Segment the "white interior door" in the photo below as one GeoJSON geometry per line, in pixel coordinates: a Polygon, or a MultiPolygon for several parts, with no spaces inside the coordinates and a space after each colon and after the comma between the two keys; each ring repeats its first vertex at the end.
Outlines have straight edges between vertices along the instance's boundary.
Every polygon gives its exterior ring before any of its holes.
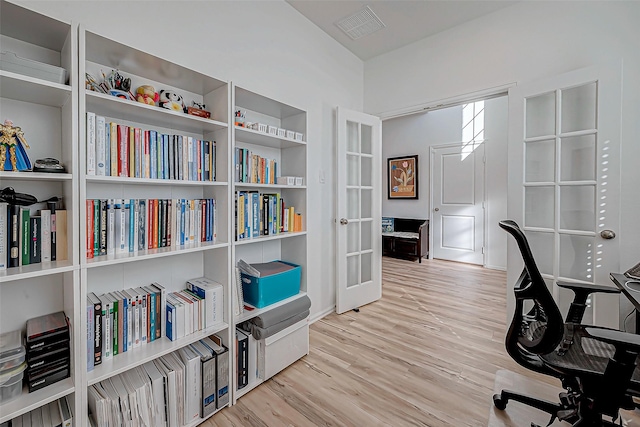
{"type": "MultiPolygon", "coordinates": [[[[621,104],[621,68],[593,67],[518,86],[509,91],[510,124],[509,135],[509,216],[524,228],[538,266],[561,310],[565,315],[573,297],[572,292],[557,287],[555,280],[582,282],[612,286],[608,274],[619,270],[619,243],[607,230],[617,232],[619,224],[619,151],[621,104]]],[[[583,321],[604,326],[618,327],[618,298],[601,294],[594,294],[583,321]]],[[[509,241],[508,278],[510,284],[514,283],[523,265],[514,242],[509,241]]]]}
{"type": "Polygon", "coordinates": [[[381,162],[381,120],[376,117],[338,107],[337,112],[337,152],[336,255],[337,274],[336,283],[336,312],[341,313],[356,308],[381,298],[381,189],[382,185],[381,162]]]}
{"type": "Polygon", "coordinates": [[[463,149],[463,145],[431,148],[432,216],[432,257],[442,259],[484,265],[484,144],[480,143],[471,151],[463,149]]]}

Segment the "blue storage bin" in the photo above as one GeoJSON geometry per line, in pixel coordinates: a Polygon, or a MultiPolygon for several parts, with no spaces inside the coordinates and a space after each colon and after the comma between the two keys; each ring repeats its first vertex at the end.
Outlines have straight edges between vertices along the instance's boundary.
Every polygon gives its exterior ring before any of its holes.
{"type": "Polygon", "coordinates": [[[301,266],[285,261],[280,262],[296,267],[287,271],[259,278],[251,276],[241,272],[242,285],[244,301],[249,304],[257,308],[262,308],[269,305],[298,294],[300,290],[301,272],[301,266]]]}

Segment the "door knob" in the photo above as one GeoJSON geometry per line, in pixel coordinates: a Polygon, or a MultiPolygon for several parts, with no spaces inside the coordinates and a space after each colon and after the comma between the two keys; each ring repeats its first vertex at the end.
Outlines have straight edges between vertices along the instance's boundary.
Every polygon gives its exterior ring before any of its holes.
{"type": "Polygon", "coordinates": [[[614,239],[616,236],[615,232],[611,230],[604,230],[600,232],[601,237],[605,239],[614,239]]]}
{"type": "Polygon", "coordinates": [[[438,212],[439,210],[439,208],[437,207],[433,209],[435,210],[434,211],[438,212]]]}
{"type": "Polygon", "coordinates": [[[340,224],[343,225],[344,225],[348,224],[348,220],[345,218],[341,218],[340,220],[340,224]]]}

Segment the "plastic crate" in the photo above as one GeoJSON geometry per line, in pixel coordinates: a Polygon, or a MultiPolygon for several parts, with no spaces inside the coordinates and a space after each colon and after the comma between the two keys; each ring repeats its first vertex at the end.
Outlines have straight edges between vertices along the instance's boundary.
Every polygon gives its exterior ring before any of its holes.
{"type": "Polygon", "coordinates": [[[301,266],[284,261],[280,262],[293,266],[293,269],[280,273],[258,278],[242,273],[241,274],[244,301],[249,304],[257,308],[261,308],[298,294],[300,290],[301,270],[301,266]]]}

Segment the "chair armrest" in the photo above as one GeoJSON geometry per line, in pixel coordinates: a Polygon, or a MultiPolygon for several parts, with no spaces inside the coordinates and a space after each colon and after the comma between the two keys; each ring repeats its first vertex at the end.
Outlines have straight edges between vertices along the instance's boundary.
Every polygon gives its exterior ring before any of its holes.
{"type": "Polygon", "coordinates": [[[583,328],[587,334],[596,339],[614,345],[617,349],[620,348],[631,351],[636,353],[640,353],[640,335],[618,331],[611,329],[588,327],[583,328]]]}
{"type": "Polygon", "coordinates": [[[579,283],[570,282],[566,282],[556,281],[557,285],[560,287],[570,289],[576,292],[578,291],[583,292],[587,291],[587,294],[596,292],[605,293],[620,293],[620,289],[613,287],[600,285],[579,283]]]}
{"type": "Polygon", "coordinates": [[[560,287],[569,289],[574,292],[574,299],[570,307],[565,321],[568,323],[575,323],[577,324],[581,323],[586,307],[586,302],[590,294],[595,292],[606,293],[620,293],[620,289],[600,285],[557,281],[557,285],[560,287]]]}

